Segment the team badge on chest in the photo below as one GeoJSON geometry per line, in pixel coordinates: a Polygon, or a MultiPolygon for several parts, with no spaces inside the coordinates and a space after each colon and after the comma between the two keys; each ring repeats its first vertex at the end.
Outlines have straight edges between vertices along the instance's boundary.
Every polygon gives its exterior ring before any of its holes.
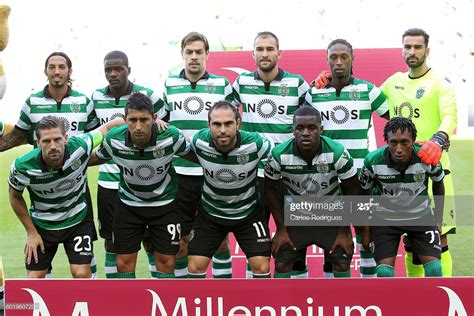
{"type": "Polygon", "coordinates": [[[289,93],[289,88],[287,84],[282,83],[278,88],[278,94],[283,97],[288,95],[289,93]]]}
{"type": "Polygon", "coordinates": [[[360,100],[360,92],[355,88],[354,88],[349,92],[349,96],[351,100],[355,101],[360,100]]]}
{"type": "Polygon", "coordinates": [[[414,181],[419,182],[423,182],[425,179],[425,172],[420,170],[418,171],[416,171],[413,177],[414,179],[414,181]]]}
{"type": "Polygon", "coordinates": [[[423,97],[421,96],[423,96],[425,92],[425,88],[424,87],[420,87],[416,92],[416,98],[419,99],[423,97]]]}
{"type": "Polygon", "coordinates": [[[317,162],[316,168],[318,172],[319,173],[324,174],[329,172],[329,167],[328,163],[324,160],[317,162]]]}
{"type": "Polygon", "coordinates": [[[249,162],[249,156],[244,150],[242,153],[241,151],[237,157],[237,162],[240,164],[245,164],[249,162]]]}
{"type": "Polygon", "coordinates": [[[216,92],[216,88],[213,83],[209,82],[208,82],[205,87],[205,91],[210,94],[212,94],[216,92]]]}
{"type": "Polygon", "coordinates": [[[163,157],[165,153],[165,149],[161,146],[157,146],[154,150],[153,152],[153,156],[156,158],[161,158],[163,157]]]}

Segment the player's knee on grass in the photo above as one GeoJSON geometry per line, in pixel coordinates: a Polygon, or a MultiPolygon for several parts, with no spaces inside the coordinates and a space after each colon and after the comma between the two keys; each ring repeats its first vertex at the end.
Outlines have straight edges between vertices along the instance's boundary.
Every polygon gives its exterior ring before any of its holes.
{"type": "Polygon", "coordinates": [[[201,274],[206,272],[211,258],[210,258],[203,256],[188,256],[188,272],[192,274],[201,274]]]}
{"type": "Polygon", "coordinates": [[[155,253],[156,263],[158,271],[169,274],[174,273],[175,265],[176,261],[175,259],[175,255],[168,255],[157,253],[155,253]]]}
{"type": "Polygon", "coordinates": [[[71,275],[72,273],[73,278],[91,278],[92,276],[90,265],[85,264],[77,265],[74,264],[70,266],[71,270],[71,275]]]}
{"type": "Polygon", "coordinates": [[[248,258],[248,259],[250,266],[253,274],[256,274],[261,275],[269,273],[270,269],[269,264],[269,257],[260,256],[257,256],[248,258]]]}

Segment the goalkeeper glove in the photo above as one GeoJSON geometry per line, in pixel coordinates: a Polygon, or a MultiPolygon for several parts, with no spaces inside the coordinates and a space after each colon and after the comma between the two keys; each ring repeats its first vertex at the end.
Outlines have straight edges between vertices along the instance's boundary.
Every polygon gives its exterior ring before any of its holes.
{"type": "Polygon", "coordinates": [[[319,89],[327,87],[329,85],[329,81],[332,77],[332,73],[327,71],[322,71],[318,76],[311,84],[312,88],[313,86],[318,89],[319,89]]]}
{"type": "Polygon", "coordinates": [[[436,166],[441,159],[442,154],[442,150],[445,146],[449,139],[448,135],[441,131],[434,134],[430,140],[424,142],[421,148],[418,153],[418,157],[420,158],[422,162],[428,165],[432,165],[436,166]]]}

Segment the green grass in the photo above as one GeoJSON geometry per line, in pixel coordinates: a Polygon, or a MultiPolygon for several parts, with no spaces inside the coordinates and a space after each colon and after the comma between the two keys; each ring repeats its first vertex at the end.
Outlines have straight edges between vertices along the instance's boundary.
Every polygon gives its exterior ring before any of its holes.
{"type": "MultiPolygon", "coordinates": [[[[2,256],[6,278],[20,278],[25,277],[26,273],[24,266],[23,250],[26,239],[26,232],[12,210],[8,200],[8,188],[7,179],[11,163],[15,158],[28,151],[30,147],[24,146],[0,154],[0,256],[2,256]]],[[[450,152],[455,189],[458,195],[473,195],[474,189],[472,162],[474,150],[474,140],[453,140],[450,152]]],[[[469,246],[474,244],[474,226],[457,226],[457,235],[450,235],[449,244],[453,258],[454,265],[453,272],[454,276],[474,276],[474,254],[469,246]]],[[[63,249],[61,246],[53,262],[53,277],[58,278],[70,277],[69,266],[63,249]]],[[[104,278],[104,255],[103,242],[100,238],[94,245],[94,250],[98,266],[98,277],[104,278]]],[[[149,278],[146,255],[141,250],[137,267],[137,277],[149,278]]],[[[95,204],[96,192],[97,167],[89,169],[88,174],[91,193],[95,204]]],[[[97,217],[97,210],[95,209],[95,217],[97,217]]]]}

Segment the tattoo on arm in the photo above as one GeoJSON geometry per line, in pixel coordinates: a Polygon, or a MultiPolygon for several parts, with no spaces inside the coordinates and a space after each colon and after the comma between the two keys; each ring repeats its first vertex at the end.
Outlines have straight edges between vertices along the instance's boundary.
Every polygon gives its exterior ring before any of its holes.
{"type": "Polygon", "coordinates": [[[3,137],[0,137],[0,152],[3,151],[7,150],[20,145],[26,143],[26,140],[27,132],[19,129],[15,127],[12,132],[3,137]]]}

